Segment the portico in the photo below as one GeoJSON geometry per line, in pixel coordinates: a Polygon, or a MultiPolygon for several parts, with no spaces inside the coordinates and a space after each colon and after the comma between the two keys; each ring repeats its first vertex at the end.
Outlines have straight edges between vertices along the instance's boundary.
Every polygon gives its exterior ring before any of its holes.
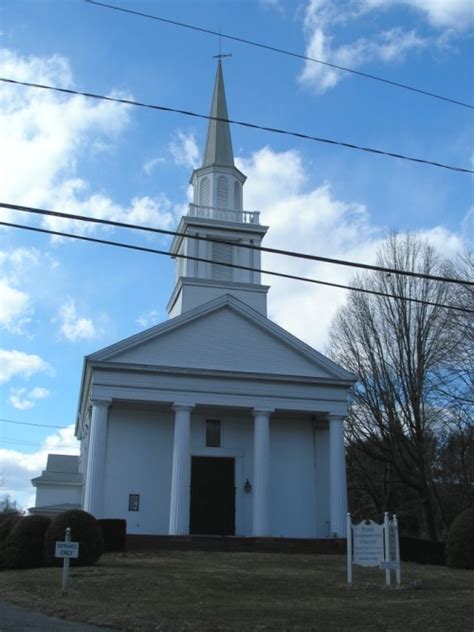
{"type": "Polygon", "coordinates": [[[129,533],[187,535],[191,533],[191,495],[194,483],[191,474],[193,459],[232,459],[233,479],[234,535],[257,537],[295,537],[325,537],[344,534],[346,510],[345,460],[339,437],[344,417],[315,410],[282,409],[277,398],[272,406],[250,405],[227,406],[177,399],[174,403],[111,398],[91,400],[89,411],[89,449],[84,451],[82,458],[86,469],[84,497],[84,508],[98,517],[125,515],[130,525],[129,533]],[[125,482],[126,472],[141,460],[145,468],[147,455],[137,458],[134,440],[116,443],[124,423],[135,424],[137,432],[156,429],[156,457],[167,462],[167,470],[157,475],[162,481],[167,476],[169,483],[169,497],[164,499],[157,484],[155,498],[153,479],[147,477],[146,483],[125,487],[115,499],[110,498],[110,480],[125,482]],[[127,505],[130,493],[140,496],[140,513],[149,512],[149,519],[132,526],[127,505]],[[292,444],[299,453],[299,466],[310,471],[311,479],[289,466],[284,453],[285,444],[292,444]],[[206,424],[208,420],[219,421],[221,436],[218,446],[206,446],[206,424]],[[300,522],[298,528],[287,531],[285,515],[289,503],[300,522]],[[153,527],[153,510],[168,513],[160,528],[153,527]],[[108,464],[112,446],[121,453],[114,464],[108,464]],[[293,428],[301,439],[287,439],[293,428]],[[281,511],[278,505],[286,502],[286,509],[281,511]],[[172,457],[167,459],[162,452],[169,452],[172,457]]]}

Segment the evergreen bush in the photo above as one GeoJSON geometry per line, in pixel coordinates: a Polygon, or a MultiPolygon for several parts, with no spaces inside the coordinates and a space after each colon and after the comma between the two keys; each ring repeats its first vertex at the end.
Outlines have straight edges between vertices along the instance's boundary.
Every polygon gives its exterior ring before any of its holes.
{"type": "Polygon", "coordinates": [[[45,565],[44,554],[44,544],[45,534],[52,520],[46,516],[36,515],[25,516],[15,523],[8,536],[2,544],[2,553],[1,560],[4,568],[17,569],[39,567],[45,565]]]}
{"type": "Polygon", "coordinates": [[[79,543],[79,556],[77,559],[71,558],[71,565],[81,566],[94,564],[102,555],[104,548],[102,530],[94,516],[82,510],[70,510],[58,515],[51,523],[46,533],[45,544],[45,556],[48,563],[55,565],[62,565],[62,558],[55,558],[55,543],[58,541],[65,541],[65,536],[66,528],[71,528],[71,541],[79,543]]]}
{"type": "Polygon", "coordinates": [[[98,522],[102,530],[104,542],[104,552],[122,552],[126,550],[126,520],[122,519],[99,519],[98,522]]]}
{"type": "Polygon", "coordinates": [[[0,546],[5,540],[14,526],[22,517],[22,513],[17,512],[1,515],[0,520],[0,546]]]}
{"type": "Polygon", "coordinates": [[[423,564],[440,565],[445,565],[445,543],[441,542],[403,536],[399,538],[400,548],[400,556],[402,561],[406,561],[415,562],[423,564]]]}
{"type": "Polygon", "coordinates": [[[450,527],[446,544],[446,562],[448,567],[474,570],[474,507],[465,510],[458,515],[450,527]]]}

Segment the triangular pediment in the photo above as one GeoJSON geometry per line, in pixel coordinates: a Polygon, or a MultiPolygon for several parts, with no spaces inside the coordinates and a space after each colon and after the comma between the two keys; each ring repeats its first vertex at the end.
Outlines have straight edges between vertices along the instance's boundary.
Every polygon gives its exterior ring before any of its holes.
{"type": "Polygon", "coordinates": [[[298,376],[345,381],[352,381],[353,376],[313,349],[234,297],[225,295],[146,331],[102,350],[88,357],[88,361],[94,361],[153,366],[298,376]]]}

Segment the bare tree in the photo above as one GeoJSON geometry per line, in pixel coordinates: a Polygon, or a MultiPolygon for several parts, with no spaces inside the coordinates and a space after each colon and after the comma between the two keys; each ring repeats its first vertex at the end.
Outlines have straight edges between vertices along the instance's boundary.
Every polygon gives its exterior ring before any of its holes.
{"type": "MultiPolygon", "coordinates": [[[[392,484],[402,485],[418,498],[423,531],[430,539],[436,539],[440,529],[439,501],[433,475],[433,467],[436,457],[438,433],[451,421],[448,397],[441,395],[447,376],[453,369],[453,359],[463,356],[465,333],[451,309],[403,300],[352,292],[345,306],[335,315],[330,334],[330,354],[337,362],[358,375],[348,426],[349,443],[374,461],[387,465],[392,484]]],[[[459,290],[452,284],[402,275],[376,272],[354,278],[353,283],[363,288],[439,304],[457,304],[459,290]]],[[[409,270],[431,275],[440,275],[447,270],[448,262],[443,262],[427,241],[412,235],[392,235],[378,252],[378,265],[403,270],[409,270]]]]}

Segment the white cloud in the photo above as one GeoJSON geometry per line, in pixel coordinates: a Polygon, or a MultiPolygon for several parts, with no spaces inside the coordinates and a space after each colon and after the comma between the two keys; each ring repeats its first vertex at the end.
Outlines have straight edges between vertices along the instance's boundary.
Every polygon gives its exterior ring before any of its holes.
{"type": "Polygon", "coordinates": [[[259,0],[259,3],[266,9],[271,9],[276,11],[281,14],[285,14],[285,10],[283,4],[281,0],[259,0]]]}
{"type": "MultiPolygon", "coordinates": [[[[248,160],[238,160],[238,167],[249,177],[245,189],[245,207],[261,211],[261,222],[270,226],[264,245],[343,259],[374,261],[376,249],[382,237],[382,230],[370,224],[368,213],[365,207],[360,204],[335,200],[329,185],[311,186],[300,155],[297,151],[274,152],[267,147],[257,152],[248,160]]],[[[272,276],[262,280],[272,286],[269,295],[269,316],[285,328],[315,347],[321,349],[326,341],[327,329],[336,310],[345,300],[345,291],[272,276]]],[[[286,258],[262,253],[262,267],[269,269],[343,284],[348,282],[353,273],[350,269],[301,259],[286,258]]]]}
{"type": "Polygon", "coordinates": [[[451,28],[460,31],[466,30],[474,24],[474,5],[472,0],[366,0],[366,4],[369,9],[385,9],[390,6],[397,5],[403,5],[421,12],[426,18],[432,26],[439,28],[451,28]]]}
{"type": "Polygon", "coordinates": [[[143,166],[143,171],[144,171],[146,175],[150,175],[155,169],[155,168],[161,164],[165,163],[167,161],[162,157],[155,157],[145,162],[143,166]]]}
{"type": "MultiPolygon", "coordinates": [[[[78,153],[89,151],[91,141],[101,139],[111,142],[128,123],[129,116],[127,107],[109,102],[97,102],[78,96],[64,96],[57,93],[18,86],[3,85],[0,100],[0,146],[2,150],[0,158],[0,172],[2,193],[5,199],[21,204],[36,206],[49,205],[52,194],[59,182],[74,173],[78,153]]],[[[0,71],[3,76],[12,77],[20,80],[73,87],[72,74],[67,59],[58,55],[47,57],[23,57],[5,48],[0,53],[0,71]]]]}
{"type": "MultiPolygon", "coordinates": [[[[402,61],[407,52],[427,46],[430,40],[418,36],[414,30],[406,31],[400,28],[395,28],[378,33],[369,38],[363,37],[349,43],[341,45],[335,45],[335,35],[328,35],[329,25],[342,20],[342,15],[347,19],[356,15],[348,13],[340,13],[334,14],[334,5],[327,5],[325,1],[313,1],[308,4],[305,22],[305,28],[308,35],[308,42],[306,52],[306,56],[339,66],[355,69],[373,60],[379,60],[385,62],[402,61]]],[[[348,73],[310,61],[306,61],[302,71],[299,76],[300,81],[321,93],[334,86],[348,73]]]]}
{"type": "Polygon", "coordinates": [[[0,349],[0,383],[8,382],[13,376],[21,376],[27,378],[37,373],[42,372],[52,373],[51,366],[38,355],[30,354],[16,350],[12,350],[0,349]]]}
{"type": "Polygon", "coordinates": [[[63,337],[72,342],[76,342],[82,340],[90,340],[95,338],[99,335],[96,327],[90,318],[78,317],[77,314],[75,303],[73,299],[69,299],[59,308],[60,330],[63,337]]]}
{"type": "Polygon", "coordinates": [[[200,158],[200,153],[194,133],[186,133],[180,130],[178,130],[169,145],[169,149],[176,164],[182,166],[193,169],[199,166],[200,158]]]}
{"type": "Polygon", "coordinates": [[[47,457],[49,453],[60,454],[72,454],[77,455],[79,451],[79,445],[74,436],[74,425],[72,424],[50,435],[42,442],[38,450],[32,453],[26,453],[15,450],[0,448],[0,461],[2,465],[2,476],[4,480],[1,491],[2,495],[9,494],[25,508],[32,506],[34,502],[34,489],[31,484],[31,479],[40,475],[42,470],[46,468],[47,457]]]}
{"type": "MultiPolygon", "coordinates": [[[[119,135],[129,123],[129,107],[109,102],[99,102],[76,96],[66,96],[51,92],[6,85],[2,87],[0,99],[0,183],[3,197],[16,203],[49,208],[53,210],[102,219],[168,228],[176,223],[175,210],[165,195],[154,198],[147,196],[133,198],[129,204],[117,204],[106,193],[91,191],[88,182],[79,176],[77,166],[88,151],[110,151],[115,145],[119,135]]],[[[72,71],[66,58],[56,55],[49,57],[24,57],[4,49],[0,54],[0,73],[6,76],[13,76],[21,80],[73,86],[72,71]]],[[[89,235],[98,231],[111,231],[108,227],[67,219],[44,217],[40,222],[46,229],[89,235]]],[[[175,142],[176,158],[190,161],[194,160],[194,136],[179,132],[175,142]]],[[[155,158],[143,167],[149,173],[161,159],[155,158]]],[[[14,216],[14,211],[1,214],[7,221],[14,216]]]]}
{"type": "MultiPolygon", "coordinates": [[[[403,61],[408,54],[418,50],[436,46],[443,48],[456,31],[461,31],[474,22],[474,6],[471,0],[385,0],[367,0],[363,3],[352,0],[341,4],[326,0],[309,0],[306,7],[304,24],[307,41],[306,56],[335,65],[356,69],[372,61],[391,63],[403,61]],[[421,11],[431,25],[445,30],[441,33],[422,36],[412,29],[407,30],[397,27],[382,31],[374,31],[370,34],[345,43],[339,43],[339,33],[338,28],[352,21],[363,19],[366,26],[368,25],[367,13],[391,9],[396,5],[400,5],[421,11]]],[[[300,82],[321,93],[333,87],[349,74],[342,71],[307,60],[299,76],[300,82]]]]}
{"type": "Polygon", "coordinates": [[[28,294],[11,286],[5,281],[0,279],[0,326],[13,333],[20,333],[29,320],[26,316],[30,311],[30,300],[28,294]]]}
{"type": "Polygon", "coordinates": [[[156,309],[152,309],[142,314],[137,318],[136,323],[143,328],[150,327],[157,324],[162,320],[161,316],[162,316],[160,312],[156,309]]]}
{"type": "Polygon", "coordinates": [[[49,396],[49,390],[43,387],[36,387],[28,391],[26,388],[12,388],[10,391],[9,401],[14,408],[21,410],[26,410],[34,407],[37,401],[45,398],[49,396]]]}
{"type": "MultiPolygon", "coordinates": [[[[364,204],[336,199],[329,184],[315,185],[305,169],[300,155],[297,151],[275,152],[267,147],[255,153],[247,160],[238,160],[237,165],[248,177],[245,192],[244,207],[261,211],[261,223],[271,226],[263,245],[316,255],[358,262],[375,263],[377,249],[387,234],[386,227],[373,224],[368,211],[364,204]]],[[[324,351],[329,327],[336,310],[345,302],[346,291],[320,285],[268,276],[262,281],[271,285],[268,304],[270,318],[312,346],[324,351]]],[[[262,253],[262,268],[350,286],[354,273],[354,268],[262,253]]],[[[439,226],[418,231],[420,235],[426,237],[443,256],[453,256],[463,248],[462,236],[439,226]]]]}
{"type": "Polygon", "coordinates": [[[2,277],[0,281],[0,326],[12,333],[23,333],[27,324],[31,321],[33,310],[31,298],[28,293],[19,287],[24,280],[26,275],[33,265],[38,264],[39,254],[36,249],[18,248],[8,251],[0,251],[0,273],[2,277]]]}
{"type": "MultiPolygon", "coordinates": [[[[55,210],[95,218],[167,229],[176,224],[175,211],[170,201],[163,195],[156,198],[145,196],[132,198],[129,207],[125,207],[116,203],[108,196],[98,193],[88,194],[88,184],[80,178],[76,178],[65,181],[57,187],[51,198],[51,208],[55,210]]],[[[48,216],[43,218],[42,223],[48,229],[61,232],[66,232],[89,235],[94,233],[98,230],[111,230],[95,224],[72,219],[48,216]]],[[[61,240],[61,237],[53,237],[54,241],[61,240]]]]}

